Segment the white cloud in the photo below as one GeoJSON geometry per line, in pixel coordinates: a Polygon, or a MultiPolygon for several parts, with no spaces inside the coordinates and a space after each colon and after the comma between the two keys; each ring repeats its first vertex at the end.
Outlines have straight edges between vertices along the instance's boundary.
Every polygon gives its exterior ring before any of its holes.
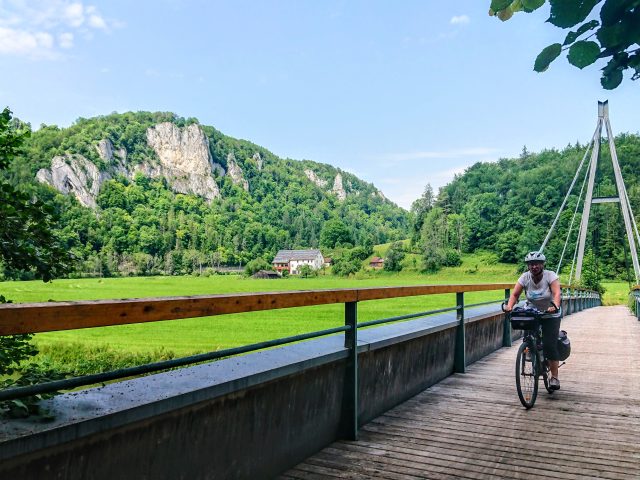
{"type": "Polygon", "coordinates": [[[63,17],[67,24],[73,27],[79,27],[84,23],[85,19],[84,10],[84,6],[80,3],[74,3],[65,6],[64,11],[63,17]]]}
{"type": "Polygon", "coordinates": [[[107,25],[104,19],[98,15],[90,15],[89,18],[89,22],[88,22],[91,27],[100,29],[105,30],[107,29],[107,25]]]}
{"type": "Polygon", "coordinates": [[[64,32],[58,36],[58,43],[62,49],[63,48],[68,49],[73,47],[74,43],[74,37],[73,33],[68,32],[64,32]]]}
{"type": "Polygon", "coordinates": [[[81,38],[86,40],[91,38],[91,32],[98,30],[109,32],[111,27],[119,25],[116,21],[107,21],[101,14],[96,7],[77,0],[30,0],[29,2],[23,1],[0,2],[0,55],[16,55],[34,58],[60,58],[62,49],[68,50],[74,47],[77,34],[81,34],[81,38]]]}
{"type": "Polygon", "coordinates": [[[466,15],[460,15],[458,16],[453,16],[450,21],[451,24],[456,25],[465,25],[470,23],[470,17],[466,15]]]}
{"type": "Polygon", "coordinates": [[[52,49],[53,45],[53,38],[49,33],[43,32],[32,32],[21,30],[0,27],[0,54],[34,55],[41,58],[51,58],[53,55],[52,49]]]}

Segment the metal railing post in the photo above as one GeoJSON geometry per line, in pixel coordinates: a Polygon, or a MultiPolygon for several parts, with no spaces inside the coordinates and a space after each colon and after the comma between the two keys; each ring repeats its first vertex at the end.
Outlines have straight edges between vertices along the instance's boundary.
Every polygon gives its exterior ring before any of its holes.
{"type": "Polygon", "coordinates": [[[583,310],[583,292],[580,290],[578,293],[578,310],[579,312],[583,310]]]}
{"type": "Polygon", "coordinates": [[[570,315],[572,312],[572,295],[571,288],[567,288],[566,292],[567,294],[567,308],[565,314],[565,316],[570,315]]]}
{"type": "Polygon", "coordinates": [[[464,292],[456,292],[456,305],[457,319],[459,323],[456,332],[454,359],[454,373],[465,373],[466,369],[465,346],[465,335],[464,312],[464,292]]]}
{"type": "Polygon", "coordinates": [[[343,429],[346,440],[358,440],[358,363],[357,340],[357,302],[345,302],[345,325],[351,328],[345,331],[345,348],[349,348],[349,356],[347,361],[345,378],[344,393],[343,422],[343,429]]]}
{"type": "MultiPolygon", "coordinates": [[[[504,312],[503,329],[503,346],[508,347],[512,346],[512,335],[510,323],[509,314],[504,312]]],[[[504,294],[505,292],[505,302],[507,302],[510,296],[510,289],[505,289],[504,294]]]]}

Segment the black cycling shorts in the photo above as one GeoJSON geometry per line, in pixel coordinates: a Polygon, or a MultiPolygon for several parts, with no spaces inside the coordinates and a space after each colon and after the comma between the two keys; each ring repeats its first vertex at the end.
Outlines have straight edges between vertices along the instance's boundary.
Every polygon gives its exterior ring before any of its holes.
{"type": "Polygon", "coordinates": [[[560,356],[557,346],[557,340],[559,336],[561,317],[556,318],[544,318],[541,320],[542,326],[544,354],[548,360],[559,360],[560,356]]]}

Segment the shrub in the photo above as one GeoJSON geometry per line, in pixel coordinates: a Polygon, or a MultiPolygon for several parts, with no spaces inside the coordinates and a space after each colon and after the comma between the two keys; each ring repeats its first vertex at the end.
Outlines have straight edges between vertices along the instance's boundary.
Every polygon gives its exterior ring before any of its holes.
{"type": "Polygon", "coordinates": [[[262,258],[256,258],[246,264],[244,271],[247,276],[251,276],[261,270],[271,270],[272,268],[271,264],[262,258]]]}
{"type": "Polygon", "coordinates": [[[445,253],[444,260],[444,266],[454,267],[459,266],[463,263],[460,255],[457,250],[453,249],[447,249],[445,253]]]}

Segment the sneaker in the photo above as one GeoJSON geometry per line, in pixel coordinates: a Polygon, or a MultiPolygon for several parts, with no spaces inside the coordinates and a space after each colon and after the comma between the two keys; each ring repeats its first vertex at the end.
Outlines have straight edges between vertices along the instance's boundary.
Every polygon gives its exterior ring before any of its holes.
{"type": "Polygon", "coordinates": [[[549,387],[553,390],[559,390],[560,388],[560,384],[559,379],[555,377],[551,377],[550,381],[549,382],[549,387]]]}

